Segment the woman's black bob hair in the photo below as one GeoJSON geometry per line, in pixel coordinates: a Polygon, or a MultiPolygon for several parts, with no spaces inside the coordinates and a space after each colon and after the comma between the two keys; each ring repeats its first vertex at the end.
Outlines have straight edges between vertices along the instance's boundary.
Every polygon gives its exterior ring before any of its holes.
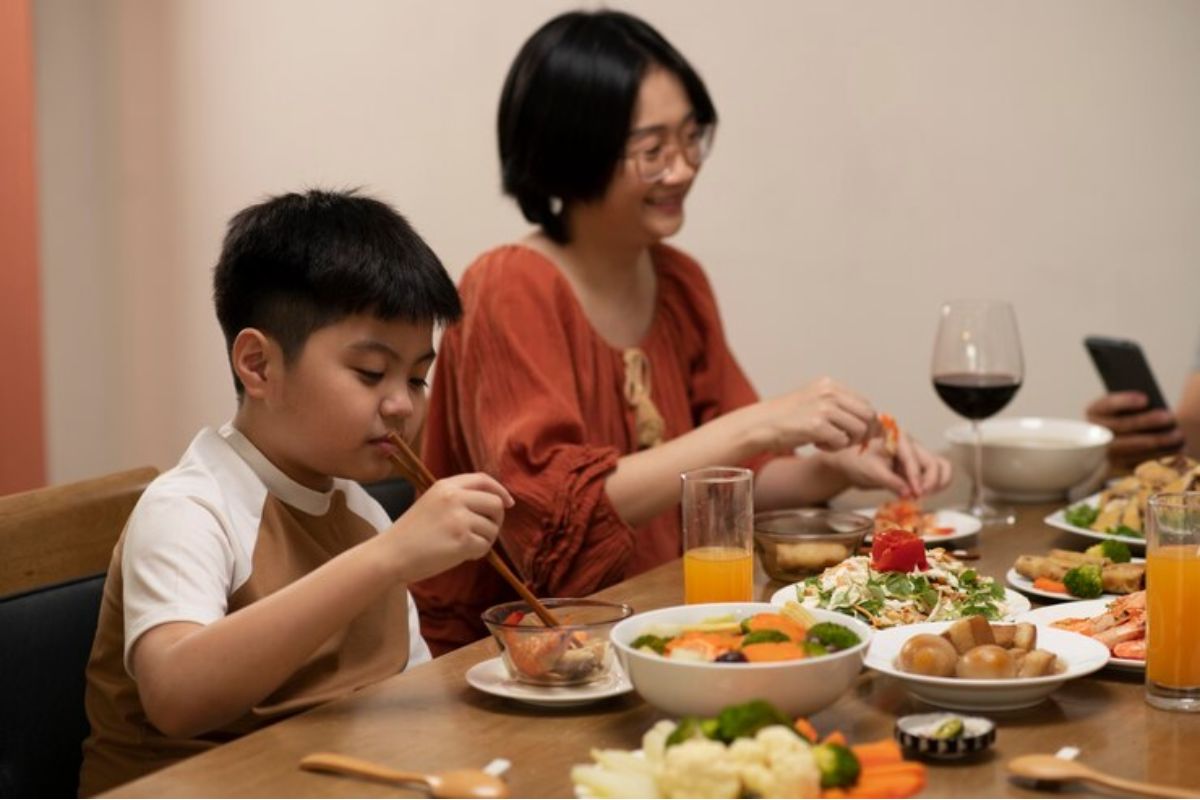
{"type": "Polygon", "coordinates": [[[566,206],[575,201],[591,201],[603,196],[625,151],[631,121],[642,78],[652,66],[666,69],[680,80],[690,100],[697,124],[715,124],[717,113],[703,82],[685,58],[650,25],[631,15],[610,10],[567,12],[548,21],[523,45],[509,71],[502,92],[498,116],[498,136],[504,192],[516,199],[526,219],[540,226],[551,239],[564,244],[569,238],[561,208],[552,207],[552,197],[566,206]]]}

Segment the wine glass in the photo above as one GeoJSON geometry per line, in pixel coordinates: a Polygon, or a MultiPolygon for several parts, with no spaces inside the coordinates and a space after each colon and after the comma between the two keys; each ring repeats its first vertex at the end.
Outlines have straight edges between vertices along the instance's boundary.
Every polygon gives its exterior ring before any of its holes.
{"type": "Polygon", "coordinates": [[[1013,524],[1015,517],[1010,510],[998,510],[984,502],[982,494],[982,442],[978,422],[994,415],[1007,405],[1021,385],[1023,377],[1023,358],[1014,312],[1008,302],[987,300],[956,300],[942,304],[932,360],[932,379],[937,394],[956,413],[970,420],[973,434],[973,465],[970,500],[962,510],[978,518],[983,525],[1013,524]]]}

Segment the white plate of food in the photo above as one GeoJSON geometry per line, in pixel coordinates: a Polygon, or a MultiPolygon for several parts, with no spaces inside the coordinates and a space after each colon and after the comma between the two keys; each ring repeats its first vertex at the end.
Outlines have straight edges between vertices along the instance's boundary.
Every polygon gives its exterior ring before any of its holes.
{"type": "Polygon", "coordinates": [[[1123,542],[1133,549],[1141,550],[1145,545],[1144,534],[1139,530],[1126,528],[1133,533],[1124,534],[1108,533],[1092,529],[1087,525],[1094,524],[1095,515],[1099,510],[1102,493],[1097,493],[1056,511],[1043,519],[1045,523],[1055,528],[1100,541],[1111,540],[1123,542]],[[1090,515],[1093,522],[1085,522],[1090,515]]]}
{"type": "MultiPolygon", "coordinates": [[[[977,534],[981,529],[981,523],[977,518],[959,511],[947,510],[924,512],[909,501],[894,501],[875,508],[858,509],[853,512],[874,520],[881,509],[896,526],[918,534],[929,545],[936,545],[961,540],[977,534]]],[[[870,531],[865,538],[866,543],[872,540],[874,531],[870,531]]]]}
{"type": "MultiPolygon", "coordinates": [[[[1030,579],[1018,572],[1014,566],[1004,576],[1011,588],[1018,590],[1021,594],[1030,595],[1045,600],[1057,601],[1068,600],[1072,601],[1079,600],[1077,596],[1061,591],[1054,591],[1037,587],[1030,579]]],[[[1112,593],[1106,591],[1095,600],[1111,601],[1130,593],[1112,593]]],[[[1128,564],[1146,564],[1146,559],[1131,559],[1128,564]]]]}
{"type": "MultiPolygon", "coordinates": [[[[1113,643],[1112,646],[1127,654],[1138,649],[1136,642],[1140,641],[1144,650],[1144,592],[1119,598],[1086,600],[1043,607],[1023,613],[1018,619],[1041,626],[1049,626],[1069,620],[1075,621],[1069,628],[1090,638],[1098,634],[1097,639],[1103,644],[1136,633],[1136,626],[1141,626],[1142,636],[1113,643]],[[1126,612],[1113,615],[1113,624],[1106,618],[1109,606],[1115,603],[1119,609],[1124,604],[1126,612]],[[1092,628],[1104,627],[1089,635],[1081,622],[1085,620],[1096,620],[1092,628]],[[1130,625],[1134,627],[1117,630],[1124,625],[1130,625]],[[1138,615],[1139,607],[1143,614],[1138,615]]],[[[1118,669],[1140,672],[1145,670],[1145,657],[1135,658],[1118,656],[1114,650],[1108,665],[1118,669]]]]}
{"type": "Polygon", "coordinates": [[[852,557],[814,577],[782,588],[772,595],[771,603],[779,607],[791,599],[811,608],[824,608],[862,618],[877,629],[934,621],[953,620],[969,614],[982,613],[994,620],[1011,619],[1032,608],[1028,598],[997,583],[939,549],[927,551],[929,569],[911,572],[878,572],[870,568],[870,556],[852,557]]]}
{"type": "Polygon", "coordinates": [[[485,693],[537,706],[560,707],[583,705],[614,697],[632,691],[632,684],[618,663],[614,663],[610,671],[603,677],[595,681],[577,686],[540,686],[517,681],[510,676],[500,656],[477,663],[465,673],[468,684],[485,693]]]}
{"type": "MultiPolygon", "coordinates": [[[[926,623],[881,631],[873,637],[865,662],[865,666],[900,680],[915,698],[939,707],[986,712],[1027,708],[1038,704],[1068,681],[1095,672],[1109,662],[1109,649],[1098,641],[1044,625],[1035,625],[1036,650],[1012,650],[1014,643],[980,639],[982,649],[961,647],[951,643],[943,635],[953,623],[926,623]],[[1029,677],[995,677],[1001,675],[1018,675],[1039,651],[1040,669],[1033,669],[1029,677]],[[939,674],[927,674],[910,670],[931,668],[939,674]],[[972,677],[956,677],[959,673],[972,677]],[[955,677],[943,677],[947,672],[955,677]]],[[[1019,628],[1015,625],[993,626],[991,630],[1019,628]]],[[[960,624],[970,627],[964,619],[960,624]]]]}

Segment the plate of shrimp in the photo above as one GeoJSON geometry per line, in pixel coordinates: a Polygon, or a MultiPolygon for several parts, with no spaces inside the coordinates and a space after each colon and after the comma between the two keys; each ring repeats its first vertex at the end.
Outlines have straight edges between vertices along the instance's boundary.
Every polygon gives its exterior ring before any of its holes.
{"type": "Polygon", "coordinates": [[[1145,590],[1112,599],[1100,599],[1074,602],[1039,608],[1020,615],[1018,620],[1075,632],[1096,639],[1110,648],[1111,655],[1109,666],[1132,671],[1143,671],[1145,667],[1146,641],[1146,603],[1145,590]]]}

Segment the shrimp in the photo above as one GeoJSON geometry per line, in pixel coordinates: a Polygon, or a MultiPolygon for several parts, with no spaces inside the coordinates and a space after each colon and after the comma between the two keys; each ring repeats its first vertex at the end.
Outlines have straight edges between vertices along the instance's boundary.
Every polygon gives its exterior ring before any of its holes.
{"type": "MultiPolygon", "coordinates": [[[[883,445],[885,453],[891,458],[895,458],[898,454],[899,450],[900,429],[894,417],[886,413],[879,413],[876,418],[883,433],[883,445]]],[[[860,453],[865,451],[868,446],[868,440],[864,440],[860,446],[860,453]]]]}

